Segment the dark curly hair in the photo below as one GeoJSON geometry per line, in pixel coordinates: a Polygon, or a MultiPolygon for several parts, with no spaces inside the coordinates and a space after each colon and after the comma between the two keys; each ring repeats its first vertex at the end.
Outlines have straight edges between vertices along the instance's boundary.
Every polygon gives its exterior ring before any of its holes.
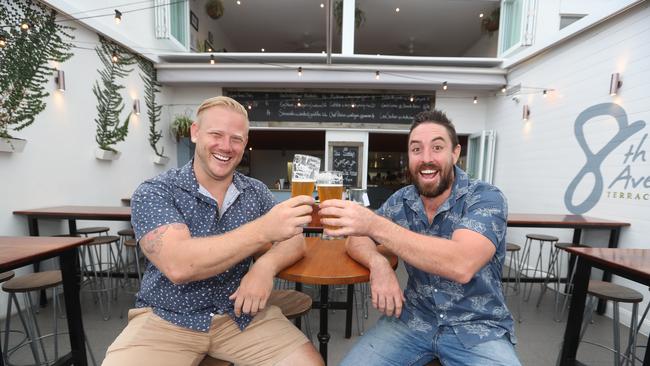
{"type": "Polygon", "coordinates": [[[409,141],[412,132],[416,127],[423,123],[432,123],[437,124],[444,127],[447,131],[451,140],[453,147],[457,146],[459,142],[454,125],[444,112],[436,109],[424,111],[419,113],[415,116],[409,131],[409,141]]]}

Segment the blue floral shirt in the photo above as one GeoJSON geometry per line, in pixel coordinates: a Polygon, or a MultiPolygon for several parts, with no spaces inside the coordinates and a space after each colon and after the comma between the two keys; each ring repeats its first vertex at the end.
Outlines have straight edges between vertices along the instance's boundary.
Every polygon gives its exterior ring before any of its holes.
{"type": "MultiPolygon", "coordinates": [[[[204,237],[222,234],[232,230],[265,214],[274,206],[275,200],[268,188],[259,181],[235,172],[232,183],[225,198],[221,213],[216,201],[204,193],[197,182],[191,161],[181,168],[170,170],[141,184],[132,196],[132,224],[138,241],[147,233],[161,226],[173,223],[183,223],[188,227],[192,237],[204,237]]],[[[249,257],[222,273],[207,279],[179,285],[175,285],[152,263],[148,262],[136,300],[136,307],[151,307],[156,315],[176,325],[205,332],[209,330],[212,316],[216,314],[229,314],[243,330],[253,318],[249,315],[235,316],[233,302],[227,298],[238,288],[242,278],[247,272],[253,258],[249,257]]]]}
{"type": "Polygon", "coordinates": [[[405,294],[406,300],[401,318],[411,329],[421,332],[430,339],[434,337],[440,327],[451,327],[462,343],[468,348],[480,343],[500,338],[506,333],[513,344],[515,343],[513,319],[506,305],[502,291],[501,278],[506,246],[505,241],[507,221],[507,205],[505,197],[496,187],[478,180],[470,180],[467,174],[459,168],[455,166],[455,178],[450,196],[438,209],[430,225],[421,199],[415,186],[411,185],[403,188],[392,195],[377,212],[403,227],[417,233],[449,239],[456,229],[467,229],[477,232],[490,240],[496,246],[496,253],[488,263],[465,285],[436,275],[425,272],[405,263],[409,276],[405,294]]]}

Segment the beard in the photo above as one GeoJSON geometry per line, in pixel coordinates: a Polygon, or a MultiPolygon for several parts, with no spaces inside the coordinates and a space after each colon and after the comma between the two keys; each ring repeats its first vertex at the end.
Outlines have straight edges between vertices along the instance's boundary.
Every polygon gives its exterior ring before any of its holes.
{"type": "Polygon", "coordinates": [[[429,163],[421,163],[415,170],[409,169],[410,178],[421,196],[432,198],[438,197],[450,187],[454,179],[453,170],[453,164],[450,164],[443,168],[435,164],[429,163]],[[435,183],[426,183],[422,182],[419,172],[426,169],[437,170],[439,179],[437,184],[435,183]]]}

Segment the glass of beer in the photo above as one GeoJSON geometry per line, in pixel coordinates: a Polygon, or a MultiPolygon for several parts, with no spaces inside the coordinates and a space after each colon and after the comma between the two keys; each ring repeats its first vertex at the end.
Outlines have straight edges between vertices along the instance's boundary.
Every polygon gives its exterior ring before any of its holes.
{"type": "MultiPolygon", "coordinates": [[[[330,199],[342,199],[343,191],[343,174],[339,171],[325,171],[319,173],[317,179],[317,187],[320,203],[330,199]]],[[[336,237],[332,237],[323,233],[322,238],[327,240],[332,239],[336,239],[336,237]]],[[[324,225],[324,229],[336,229],[339,227],[324,225]]],[[[325,218],[334,216],[322,216],[325,218]]]]}
{"type": "Polygon", "coordinates": [[[297,154],[294,157],[292,166],[291,195],[293,197],[300,195],[306,195],[311,196],[314,190],[315,186],[316,177],[320,168],[321,159],[313,156],[297,154]]]}

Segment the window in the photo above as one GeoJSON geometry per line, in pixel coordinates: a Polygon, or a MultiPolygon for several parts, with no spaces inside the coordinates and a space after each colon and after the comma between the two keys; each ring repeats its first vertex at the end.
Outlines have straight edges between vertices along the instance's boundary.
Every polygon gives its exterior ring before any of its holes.
{"type": "Polygon", "coordinates": [[[170,40],[174,47],[184,50],[188,49],[189,17],[189,5],[188,1],[178,0],[173,1],[165,0],[154,0],[155,28],[155,33],[157,38],[170,40]]]}
{"type": "Polygon", "coordinates": [[[501,21],[499,37],[499,50],[501,55],[507,54],[517,49],[522,46],[532,44],[532,37],[535,17],[533,13],[536,6],[536,0],[502,0],[501,7],[501,13],[500,17],[501,21]]]}
{"type": "Polygon", "coordinates": [[[187,44],[188,25],[188,20],[189,16],[188,11],[188,3],[185,1],[175,1],[170,3],[170,24],[171,36],[177,40],[180,44],[185,45],[187,44]]]}
{"type": "Polygon", "coordinates": [[[486,130],[469,136],[467,156],[467,167],[466,171],[471,178],[482,180],[489,183],[492,183],[493,176],[496,135],[494,131],[490,130],[486,130]]]}

